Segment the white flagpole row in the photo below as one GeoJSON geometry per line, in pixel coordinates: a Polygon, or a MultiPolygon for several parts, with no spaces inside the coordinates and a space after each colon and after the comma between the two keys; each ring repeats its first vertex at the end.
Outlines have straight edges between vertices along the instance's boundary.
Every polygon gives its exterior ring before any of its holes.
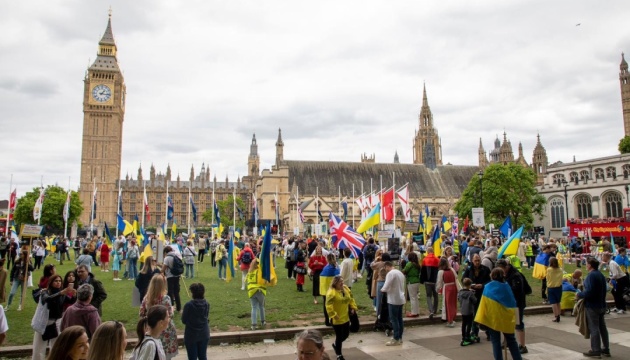
{"type": "Polygon", "coordinates": [[[9,200],[7,210],[7,218],[5,232],[5,236],[9,239],[11,239],[11,234],[9,234],[9,222],[11,211],[10,205],[11,207],[11,200],[10,202],[12,191],[12,184],[13,174],[11,174],[9,192],[9,200]]]}
{"type": "Polygon", "coordinates": [[[67,192],[66,200],[66,204],[64,204],[64,207],[67,206],[67,213],[64,217],[64,238],[67,238],[67,231],[69,216],[70,209],[70,205],[69,198],[71,190],[70,189],[70,178],[69,176],[68,194],[67,192]]]}

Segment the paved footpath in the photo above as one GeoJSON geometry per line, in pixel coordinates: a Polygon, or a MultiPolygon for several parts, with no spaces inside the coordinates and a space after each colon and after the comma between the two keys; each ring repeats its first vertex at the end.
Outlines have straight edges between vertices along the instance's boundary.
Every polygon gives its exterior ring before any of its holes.
{"type": "MultiPolygon", "coordinates": [[[[385,347],[387,339],[383,332],[365,332],[351,335],[344,343],[344,357],[349,360],[356,359],[409,359],[420,360],[425,359],[456,360],[460,359],[473,360],[485,360],[492,359],[491,343],[482,338],[481,343],[465,347],[460,346],[461,335],[460,324],[456,323],[456,328],[448,328],[443,325],[418,326],[405,328],[403,337],[404,341],[402,346],[385,347]]],[[[579,333],[573,317],[563,317],[559,324],[551,322],[552,318],[550,314],[525,316],[527,346],[530,352],[522,357],[528,360],[568,360],[583,359],[582,352],[589,350],[590,340],[584,339],[579,333]]],[[[208,347],[208,357],[213,360],[226,359],[252,359],[295,360],[295,343],[291,341],[281,341],[270,344],[261,343],[251,344],[239,344],[208,347]]],[[[630,359],[630,315],[606,314],[606,321],[610,337],[612,359],[630,359]]],[[[325,347],[331,358],[335,359],[331,344],[334,338],[328,335],[325,339],[325,347]]],[[[186,360],[185,349],[180,348],[180,354],[173,359],[186,360]]]]}

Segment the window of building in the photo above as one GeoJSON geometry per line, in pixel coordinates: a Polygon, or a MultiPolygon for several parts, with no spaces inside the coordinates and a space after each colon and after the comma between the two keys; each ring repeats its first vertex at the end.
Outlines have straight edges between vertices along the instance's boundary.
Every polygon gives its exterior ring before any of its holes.
{"type": "Polygon", "coordinates": [[[130,199],[134,200],[136,197],[136,196],[135,192],[131,192],[130,195],[130,199]]]}
{"type": "Polygon", "coordinates": [[[132,213],[136,211],[135,203],[131,203],[130,206],[129,211],[132,213]]]}
{"type": "Polygon", "coordinates": [[[194,195],[193,193],[193,197],[194,201],[198,201],[200,197],[199,198],[199,193],[195,193],[194,195]]]}
{"type": "Polygon", "coordinates": [[[616,171],[615,167],[610,166],[612,167],[606,167],[606,177],[609,178],[616,178],[616,171]]]}
{"type": "Polygon", "coordinates": [[[599,179],[604,179],[604,170],[600,168],[598,168],[594,170],[594,175],[596,180],[599,179]]]}
{"type": "Polygon", "coordinates": [[[187,210],[187,203],[182,203],[180,208],[182,212],[186,212],[187,210]]]}
{"type": "Polygon", "coordinates": [[[579,180],[579,177],[577,172],[571,172],[570,175],[570,181],[577,185],[579,180]]]}
{"type": "Polygon", "coordinates": [[[566,212],[564,204],[564,200],[560,198],[553,198],[550,202],[552,228],[561,228],[566,226],[565,215],[566,212]]]}
{"type": "Polygon", "coordinates": [[[161,211],[162,209],[162,205],[163,204],[159,203],[157,204],[156,205],[156,211],[161,211]]]}
{"type": "Polygon", "coordinates": [[[622,166],[622,168],[624,179],[628,179],[630,176],[630,165],[626,164],[622,166]]]}
{"type": "Polygon", "coordinates": [[[590,178],[590,176],[588,170],[582,170],[580,173],[580,180],[581,180],[585,183],[587,183],[590,178]]]}
{"type": "Polygon", "coordinates": [[[607,217],[622,217],[622,197],[620,193],[614,192],[610,192],[604,196],[604,201],[606,212],[607,217]]]}
{"type": "Polygon", "coordinates": [[[553,176],[553,184],[558,186],[558,187],[562,186],[563,179],[564,180],[565,180],[565,176],[562,174],[556,174],[554,175],[553,176]]]}
{"type": "Polygon", "coordinates": [[[591,197],[586,194],[581,194],[577,196],[575,201],[577,210],[578,218],[588,218],[592,217],[592,208],[591,197]]]}

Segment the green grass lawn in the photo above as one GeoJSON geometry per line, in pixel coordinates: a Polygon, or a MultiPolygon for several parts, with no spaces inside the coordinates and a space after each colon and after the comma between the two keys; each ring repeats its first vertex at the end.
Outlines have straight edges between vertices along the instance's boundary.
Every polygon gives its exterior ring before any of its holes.
{"type": "MultiPolygon", "coordinates": [[[[228,283],[218,279],[217,274],[218,269],[210,266],[209,257],[202,264],[196,268],[197,276],[194,281],[203,283],[206,288],[206,297],[210,304],[210,323],[212,331],[233,331],[250,328],[250,305],[246,291],[241,290],[241,275],[237,269],[234,279],[228,283]]],[[[317,306],[313,302],[311,282],[306,278],[305,292],[301,293],[296,291],[295,281],[287,278],[283,259],[277,258],[276,271],[279,279],[277,286],[268,289],[266,301],[266,314],[268,327],[299,327],[310,325],[323,324],[321,297],[317,306]]],[[[103,303],[103,320],[117,320],[124,323],[130,336],[135,338],[135,329],[138,319],[138,308],[131,307],[131,294],[135,282],[124,280],[114,282],[112,272],[101,272],[99,268],[93,266],[93,274],[103,282],[109,298],[103,303]]],[[[31,296],[31,289],[27,289],[27,296],[24,300],[23,311],[16,311],[20,295],[17,295],[7,316],[10,329],[7,336],[6,345],[32,344],[33,333],[30,324],[36,305],[31,296]]],[[[353,293],[359,307],[361,316],[367,321],[371,321],[369,317],[373,315],[372,302],[366,293],[365,279],[361,279],[353,285],[353,293]]],[[[531,270],[523,270],[533,289],[533,294],[528,297],[528,306],[541,305],[540,281],[531,278],[531,270]]],[[[73,262],[66,261],[61,265],[49,256],[45,263],[54,263],[57,267],[57,272],[62,275],[74,268],[73,262]]],[[[423,288],[421,287],[420,301],[421,313],[426,314],[426,302],[423,288]]],[[[189,299],[182,282],[181,300],[185,304],[189,299]]],[[[184,327],[177,314],[175,322],[179,332],[183,333],[184,327]]],[[[37,270],[34,276],[35,285],[43,271],[37,270]]],[[[567,264],[565,271],[572,272],[575,267],[567,264]]],[[[190,285],[193,279],[184,279],[186,285],[190,285]]],[[[7,296],[10,289],[7,283],[7,296]]],[[[406,309],[410,308],[408,303],[406,309]]]]}

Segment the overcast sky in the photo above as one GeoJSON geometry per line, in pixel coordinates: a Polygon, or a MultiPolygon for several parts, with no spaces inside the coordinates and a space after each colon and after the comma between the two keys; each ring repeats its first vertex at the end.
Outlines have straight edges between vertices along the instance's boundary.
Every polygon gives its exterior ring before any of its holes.
{"type": "Polygon", "coordinates": [[[113,10],[112,25],[127,89],[121,176],[135,176],[141,162],[146,175],[152,162],[161,173],[170,163],[173,173],[187,180],[192,164],[198,171],[204,161],[219,180],[245,175],[252,133],[258,140],[261,168],[269,168],[274,161],[277,130],[282,127],[285,159],[302,160],[359,161],[361,153],[375,153],[377,162],[392,162],[396,150],[402,163],[412,163],[412,145],[422,99],[422,85],[426,83],[429,102],[442,143],[444,164],[477,165],[479,137],[490,152],[494,138],[506,131],[517,157],[518,143],[522,141],[526,160],[530,162],[538,131],[551,163],[614,155],[624,133],[618,76],[622,51],[630,52],[629,4],[627,0],[589,1],[564,0],[548,1],[537,0],[435,1],[189,1],[67,0],[62,2],[40,1],[4,1],[0,18],[0,118],[4,152],[0,186],[0,198],[7,198],[11,173],[20,195],[43,182],[78,188],[81,154],[83,78],[106,27],[110,3],[113,10]]]}

